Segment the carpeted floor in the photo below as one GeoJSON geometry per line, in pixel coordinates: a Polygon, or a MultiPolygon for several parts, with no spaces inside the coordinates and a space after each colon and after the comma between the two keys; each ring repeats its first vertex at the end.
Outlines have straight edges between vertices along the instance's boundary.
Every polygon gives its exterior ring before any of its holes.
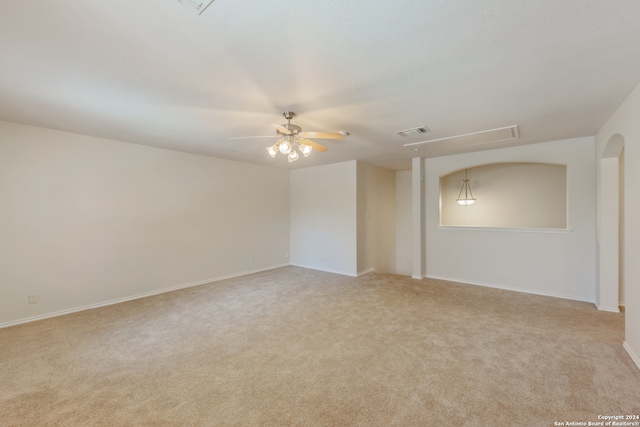
{"type": "Polygon", "coordinates": [[[0,330],[0,426],[551,426],[573,421],[598,421],[598,415],[640,414],[640,372],[623,349],[624,315],[597,311],[592,304],[446,282],[374,273],[356,278],[293,267],[287,267],[0,330]]]}

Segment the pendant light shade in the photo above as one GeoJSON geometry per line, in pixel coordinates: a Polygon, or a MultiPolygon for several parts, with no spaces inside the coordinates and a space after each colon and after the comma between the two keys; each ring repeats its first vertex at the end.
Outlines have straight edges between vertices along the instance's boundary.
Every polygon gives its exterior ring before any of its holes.
{"type": "Polygon", "coordinates": [[[456,199],[459,205],[466,206],[473,204],[477,200],[473,196],[467,175],[467,171],[465,168],[465,177],[457,199],[456,199]],[[462,196],[464,191],[464,197],[462,196]]]}

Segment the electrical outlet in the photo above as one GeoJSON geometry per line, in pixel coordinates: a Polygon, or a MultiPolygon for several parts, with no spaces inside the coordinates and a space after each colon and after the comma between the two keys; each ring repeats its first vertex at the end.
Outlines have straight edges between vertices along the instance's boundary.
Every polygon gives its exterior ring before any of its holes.
{"type": "Polygon", "coordinates": [[[30,304],[34,304],[38,303],[38,294],[31,294],[31,292],[28,296],[28,303],[30,304]]]}

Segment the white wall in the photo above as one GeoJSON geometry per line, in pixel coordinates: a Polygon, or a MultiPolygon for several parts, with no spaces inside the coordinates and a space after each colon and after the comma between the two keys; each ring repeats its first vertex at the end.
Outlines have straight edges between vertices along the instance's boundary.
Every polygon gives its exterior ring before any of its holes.
{"type": "Polygon", "coordinates": [[[398,171],[396,174],[396,268],[394,273],[400,275],[411,276],[413,272],[412,257],[412,202],[412,186],[411,181],[413,172],[409,171],[398,171]]]}
{"type": "Polygon", "coordinates": [[[594,301],[595,290],[595,202],[594,137],[574,139],[429,159],[425,159],[426,255],[426,276],[587,301],[594,301]],[[564,233],[530,232],[507,230],[472,229],[439,226],[439,177],[453,171],[477,165],[501,162],[534,162],[567,164],[568,227],[573,231],[564,233]]]}
{"type": "Polygon", "coordinates": [[[175,288],[288,264],[285,253],[289,252],[289,171],[223,160],[5,122],[0,122],[0,326],[175,288]],[[39,294],[38,304],[28,304],[28,293],[39,294]]]}
{"type": "MultiPolygon", "coordinates": [[[[640,152],[640,85],[638,85],[596,135],[597,147],[597,158],[601,159],[609,141],[618,134],[624,141],[624,215],[624,242],[623,282],[625,286],[624,294],[625,306],[625,348],[640,369],[640,264],[636,261],[640,259],[640,199],[637,194],[637,185],[640,181],[640,152]]],[[[599,213],[606,209],[599,200],[599,213]]],[[[597,164],[600,175],[601,162],[597,164]]],[[[601,185],[599,180],[599,191],[601,185]]]]}
{"type": "Polygon", "coordinates": [[[619,204],[618,220],[619,228],[618,233],[619,243],[619,250],[622,249],[619,254],[618,265],[619,306],[625,306],[625,291],[624,274],[620,273],[625,271],[625,259],[624,255],[625,239],[625,230],[624,226],[625,222],[625,216],[624,218],[625,211],[624,207],[625,203],[624,198],[625,187],[624,178],[624,170],[625,162],[624,149],[623,147],[619,159],[619,192],[618,190],[619,204]]]}
{"type": "Polygon", "coordinates": [[[566,228],[567,218],[566,165],[533,163],[510,163],[489,164],[458,171],[444,176],[440,178],[440,187],[441,225],[448,225],[523,228],[566,228]],[[466,170],[471,190],[476,202],[468,206],[460,206],[457,201],[466,170]]]}
{"type": "Polygon", "coordinates": [[[357,161],[339,163],[290,171],[291,264],[298,266],[354,276],[357,275],[357,161]]]}
{"type": "Polygon", "coordinates": [[[357,183],[358,261],[358,275],[374,270],[382,272],[394,272],[396,259],[395,242],[395,171],[363,163],[357,161],[357,183]]]}

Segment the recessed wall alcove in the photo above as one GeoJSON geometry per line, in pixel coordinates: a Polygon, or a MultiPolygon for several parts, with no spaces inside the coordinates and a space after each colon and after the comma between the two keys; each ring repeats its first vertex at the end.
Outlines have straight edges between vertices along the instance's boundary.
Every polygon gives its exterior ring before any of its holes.
{"type": "Polygon", "coordinates": [[[534,229],[567,229],[567,166],[562,164],[515,162],[486,164],[466,169],[471,189],[476,202],[468,206],[462,206],[456,202],[465,174],[465,169],[459,170],[440,176],[440,226],[449,226],[534,229]]]}

